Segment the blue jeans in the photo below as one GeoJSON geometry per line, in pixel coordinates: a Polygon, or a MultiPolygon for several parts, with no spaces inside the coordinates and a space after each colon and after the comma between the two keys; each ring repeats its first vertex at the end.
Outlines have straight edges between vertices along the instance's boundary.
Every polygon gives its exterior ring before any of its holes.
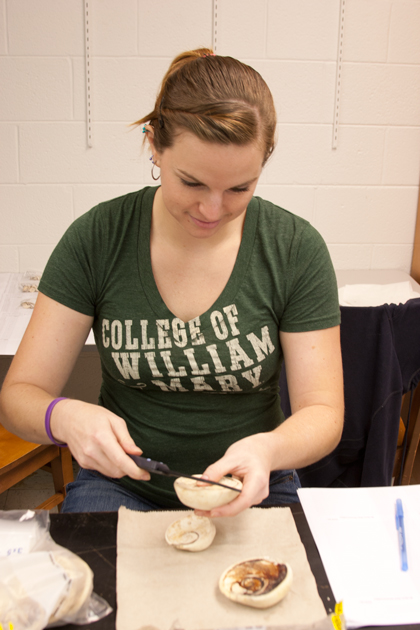
{"type": "MultiPolygon", "coordinates": [[[[117,511],[122,506],[138,511],[151,511],[165,508],[142,497],[124,488],[117,482],[94,471],[81,468],[75,481],[67,485],[67,493],[60,512],[90,512],[117,511]]],[[[273,471],[270,476],[270,495],[259,505],[270,505],[277,506],[287,503],[299,503],[297,489],[301,487],[297,473],[293,470],[273,471]]]]}

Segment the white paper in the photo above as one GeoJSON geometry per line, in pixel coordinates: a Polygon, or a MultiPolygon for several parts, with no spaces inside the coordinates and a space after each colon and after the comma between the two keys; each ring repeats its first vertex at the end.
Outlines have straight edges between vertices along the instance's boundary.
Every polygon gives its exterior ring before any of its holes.
{"type": "Polygon", "coordinates": [[[391,625],[420,623],[420,485],[399,487],[359,488],[303,488],[298,490],[300,500],[323,562],[332,590],[337,601],[342,601],[348,629],[369,625],[391,625]],[[399,548],[395,517],[395,503],[397,498],[401,498],[403,503],[408,562],[408,572],[401,571],[399,548]]]}
{"type": "MultiPolygon", "coordinates": [[[[22,273],[0,273],[0,355],[5,356],[11,356],[15,355],[28,325],[32,314],[32,309],[22,307],[22,302],[32,301],[36,301],[38,293],[22,292],[19,287],[20,283],[25,281],[26,274],[22,273]]],[[[96,345],[92,329],[85,343],[92,346],[96,345]]]]}
{"type": "Polygon", "coordinates": [[[385,304],[405,304],[409,299],[420,298],[420,293],[413,290],[410,281],[387,284],[359,284],[345,285],[339,288],[339,303],[343,306],[379,306],[385,304]]]}

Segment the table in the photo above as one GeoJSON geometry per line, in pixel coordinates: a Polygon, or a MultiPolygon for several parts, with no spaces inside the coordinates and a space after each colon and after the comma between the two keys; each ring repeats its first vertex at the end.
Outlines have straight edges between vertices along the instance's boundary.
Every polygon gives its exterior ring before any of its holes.
{"type": "MultiPolygon", "coordinates": [[[[111,630],[115,629],[116,609],[116,538],[118,515],[115,511],[106,513],[50,514],[51,523],[50,531],[55,542],[75,552],[89,564],[95,574],[94,589],[96,593],[104,598],[113,607],[113,612],[107,617],[89,626],[68,625],[66,628],[98,630],[111,630]]],[[[320,596],[328,613],[333,612],[335,601],[324,568],[302,508],[299,504],[291,504],[290,507],[303,544],[304,544],[312,570],[316,580],[320,596]]]]}
{"type": "MultiPolygon", "coordinates": [[[[94,589],[96,593],[104,598],[113,607],[113,612],[108,616],[92,625],[78,626],[70,624],[65,627],[71,630],[85,629],[96,630],[114,630],[116,617],[116,539],[118,514],[114,512],[100,513],[62,514],[51,514],[50,532],[55,542],[71,550],[85,560],[94,571],[94,589]]],[[[300,536],[308,557],[309,562],[317,584],[319,594],[328,614],[334,611],[335,600],[319,554],[302,508],[300,504],[291,504],[290,507],[300,536]]],[[[420,630],[420,624],[413,625],[376,627],[371,630],[420,630]]]]}

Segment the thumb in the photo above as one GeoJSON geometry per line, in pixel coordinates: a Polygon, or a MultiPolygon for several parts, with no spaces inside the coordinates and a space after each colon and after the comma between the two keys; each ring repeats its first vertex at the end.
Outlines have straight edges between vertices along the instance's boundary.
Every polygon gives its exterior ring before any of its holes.
{"type": "Polygon", "coordinates": [[[229,467],[225,458],[218,459],[219,460],[207,467],[202,476],[212,481],[219,481],[226,474],[230,472],[229,467]]]}
{"type": "Polygon", "coordinates": [[[135,444],[133,440],[132,443],[122,442],[121,443],[122,448],[126,451],[124,452],[135,455],[140,455],[144,452],[135,444]]]}
{"type": "Polygon", "coordinates": [[[112,426],[113,426],[113,430],[117,440],[125,452],[137,455],[141,455],[143,451],[137,446],[128,431],[126,424],[124,420],[121,422],[114,422],[112,426]]]}

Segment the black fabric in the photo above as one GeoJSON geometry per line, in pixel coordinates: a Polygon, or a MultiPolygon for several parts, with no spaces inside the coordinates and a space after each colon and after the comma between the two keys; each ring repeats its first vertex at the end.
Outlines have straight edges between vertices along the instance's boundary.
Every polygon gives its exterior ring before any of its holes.
{"type": "MultiPolygon", "coordinates": [[[[332,487],[383,486],[391,484],[398,434],[402,395],[415,387],[420,381],[420,298],[409,300],[406,304],[371,307],[341,307],[341,339],[343,359],[345,402],[346,406],[344,428],[341,441],[333,452],[316,463],[298,470],[302,487],[332,487]]],[[[280,389],[283,410],[286,417],[290,415],[290,405],[288,396],[286,376],[283,369],[280,379],[280,389]]]]}

